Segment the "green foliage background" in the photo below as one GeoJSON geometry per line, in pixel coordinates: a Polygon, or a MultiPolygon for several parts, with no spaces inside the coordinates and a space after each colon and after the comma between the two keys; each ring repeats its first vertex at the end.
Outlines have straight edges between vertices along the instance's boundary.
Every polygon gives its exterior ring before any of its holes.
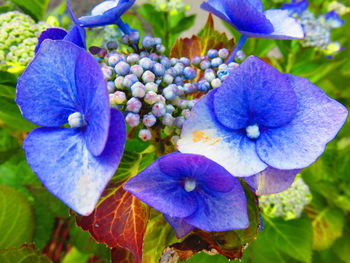
{"type": "MultiPolygon", "coordinates": [[[[63,263],[78,262],[86,262],[90,259],[96,257],[105,262],[109,262],[109,250],[103,245],[95,243],[88,234],[75,226],[74,218],[69,216],[69,210],[43,187],[26,162],[21,143],[26,133],[35,127],[23,118],[14,102],[17,75],[0,71],[0,232],[0,262],[20,262],[23,258],[30,262],[51,262],[42,252],[52,259],[59,258],[63,263]]],[[[325,153],[314,165],[302,171],[303,178],[311,190],[313,197],[312,203],[306,207],[302,217],[294,220],[286,221],[281,218],[269,218],[263,215],[264,230],[260,232],[257,239],[247,249],[241,262],[258,263],[285,262],[350,263],[350,120],[345,126],[335,140],[329,144],[325,153]]],[[[340,101],[349,108],[350,102],[350,13],[342,17],[346,22],[344,26],[334,31],[333,38],[341,42],[345,49],[332,59],[328,59],[310,48],[306,49],[301,48],[297,41],[260,40],[250,39],[244,49],[247,55],[254,55],[264,58],[272,47],[278,46],[282,53],[282,60],[269,60],[279,70],[308,78],[332,97],[340,101]]],[[[172,14],[166,14],[150,4],[144,4],[125,15],[124,19],[133,27],[139,29],[142,34],[146,34],[145,23],[153,30],[153,34],[164,39],[168,52],[181,33],[193,25],[196,16],[188,16],[185,10],[172,14]]],[[[64,4],[49,13],[46,11],[49,0],[10,0],[0,7],[0,13],[19,8],[37,21],[49,18],[60,26],[68,27],[64,4]]],[[[118,173],[120,177],[127,177],[130,172],[144,168],[155,159],[151,154],[142,154],[148,145],[130,142],[118,173]]],[[[223,256],[211,256],[201,253],[188,260],[189,263],[229,262],[223,256]]],[[[312,10],[320,14],[326,12],[327,5],[332,1],[310,0],[312,10]]],[[[265,7],[271,8],[278,7],[283,1],[278,0],[270,1],[265,0],[265,7]]],[[[161,243],[154,242],[155,246],[168,244],[169,240],[165,241],[161,243]]],[[[350,1],[338,1],[350,6],[350,1]]],[[[231,29],[234,36],[238,37],[237,32],[231,29]]],[[[98,41],[102,42],[101,34],[98,41]]]]}

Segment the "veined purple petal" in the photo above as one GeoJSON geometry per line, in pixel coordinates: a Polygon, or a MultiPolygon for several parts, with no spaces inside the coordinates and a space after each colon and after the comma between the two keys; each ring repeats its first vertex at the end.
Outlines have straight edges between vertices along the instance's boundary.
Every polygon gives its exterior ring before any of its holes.
{"type": "Polygon", "coordinates": [[[227,176],[228,173],[226,169],[202,155],[190,154],[173,153],[164,158],[160,158],[158,161],[160,169],[162,172],[174,178],[178,178],[181,180],[186,177],[196,179],[198,186],[199,184],[203,187],[210,190],[220,192],[227,192],[231,191],[234,186],[234,180],[232,180],[231,176],[227,176]]]}
{"type": "Polygon", "coordinates": [[[74,43],[80,47],[86,49],[86,33],[84,28],[80,27],[79,22],[79,21],[75,16],[73,12],[71,7],[70,0],[66,0],[66,3],[68,11],[74,23],[73,27],[70,30],[64,40],[74,43]]]}
{"type": "Polygon", "coordinates": [[[76,112],[78,103],[77,98],[77,92],[75,86],[75,69],[78,57],[83,50],[75,45],[69,42],[57,40],[47,40],[43,42],[39,51],[33,60],[18,80],[16,101],[20,108],[24,117],[38,125],[50,127],[56,127],[67,123],[68,116],[72,113],[76,112]]]}
{"type": "MultiPolygon", "coordinates": [[[[132,194],[142,201],[159,211],[172,217],[186,217],[194,213],[198,206],[197,201],[194,195],[185,191],[183,183],[183,178],[175,178],[168,175],[161,171],[158,160],[145,169],[136,176],[132,178],[124,185],[124,189],[132,194]]],[[[161,159],[168,158],[166,157],[161,157],[161,159]]]]}
{"type": "Polygon", "coordinates": [[[174,230],[178,239],[180,239],[184,237],[195,229],[193,226],[185,222],[185,220],[181,218],[171,217],[165,214],[163,214],[163,215],[166,220],[171,226],[174,230]]]}
{"type": "Polygon", "coordinates": [[[181,138],[178,142],[178,149],[183,153],[201,154],[221,165],[233,175],[239,177],[252,175],[262,171],[267,168],[267,165],[261,161],[256,152],[255,146],[255,142],[249,139],[241,132],[228,129],[217,121],[216,117],[213,110],[213,98],[218,89],[210,92],[199,101],[192,110],[190,116],[184,124],[181,135],[181,138]]]}
{"type": "Polygon", "coordinates": [[[63,40],[71,42],[84,49],[86,49],[86,39],[85,41],[86,35],[85,31],[82,27],[75,25],[68,31],[68,32],[66,36],[65,36],[63,40]]]}
{"type": "Polygon", "coordinates": [[[185,222],[197,228],[207,231],[227,231],[235,229],[243,229],[249,227],[249,221],[247,209],[247,202],[244,191],[238,179],[234,178],[228,173],[226,174],[234,180],[234,188],[229,192],[222,193],[222,192],[209,191],[199,190],[197,195],[198,205],[197,211],[189,217],[185,218],[185,222]]]}
{"type": "Polygon", "coordinates": [[[244,31],[251,32],[269,34],[274,30],[272,25],[262,12],[262,5],[258,3],[259,1],[251,0],[253,1],[227,0],[209,0],[206,2],[202,3],[201,8],[219,17],[236,28],[239,31],[244,31]]]}
{"type": "Polygon", "coordinates": [[[193,229],[188,224],[207,231],[222,231],[246,228],[249,223],[247,211],[247,203],[244,191],[238,179],[234,177],[226,170],[211,160],[202,156],[190,154],[173,153],[163,156],[139,174],[131,179],[124,185],[124,189],[130,192],[142,201],[153,207],[166,215],[166,219],[173,225],[179,236],[185,235],[189,231],[193,229]],[[182,218],[184,221],[178,220],[182,218]]]}
{"type": "Polygon", "coordinates": [[[43,41],[47,39],[56,40],[62,40],[67,35],[67,31],[64,30],[59,28],[49,28],[42,32],[38,39],[38,43],[35,49],[35,53],[37,53],[43,41]]]}
{"type": "Polygon", "coordinates": [[[261,159],[269,165],[278,169],[297,169],[304,168],[315,162],[325,149],[327,143],[331,141],[336,135],[345,122],[348,114],[347,109],[341,104],[327,96],[323,91],[306,79],[289,75],[289,79],[296,93],[298,102],[297,114],[290,124],[279,128],[270,129],[263,133],[257,142],[257,151],[261,159]]]}
{"type": "Polygon", "coordinates": [[[219,122],[228,128],[233,129],[245,129],[247,126],[257,124],[264,127],[279,127],[288,123],[292,120],[295,115],[297,102],[295,93],[286,76],[256,57],[250,56],[233,72],[229,76],[218,90],[214,96],[214,111],[219,122]]]}
{"type": "Polygon", "coordinates": [[[126,136],[126,129],[123,116],[118,110],[112,110],[111,125],[109,131],[109,137],[105,148],[102,154],[98,157],[93,156],[87,148],[84,137],[77,129],[53,128],[39,128],[31,132],[27,137],[24,143],[24,147],[28,162],[32,169],[38,176],[48,190],[60,199],[76,212],[85,216],[89,215],[93,210],[108,182],[115,172],[123,153],[126,136]]]}
{"type": "Polygon", "coordinates": [[[255,192],[258,195],[263,195],[279,193],[284,191],[288,189],[292,184],[297,174],[301,171],[300,169],[294,170],[281,170],[275,169],[269,166],[267,169],[253,176],[243,178],[255,192]]]}
{"type": "Polygon", "coordinates": [[[247,0],[253,7],[259,11],[261,11],[262,13],[263,9],[263,4],[261,0],[247,0]]]}
{"type": "Polygon", "coordinates": [[[104,78],[98,62],[87,52],[81,52],[78,57],[75,72],[75,82],[80,106],[84,115],[87,124],[84,130],[84,134],[87,145],[88,148],[93,155],[98,156],[103,150],[107,141],[110,119],[109,97],[108,92],[104,78]]]}

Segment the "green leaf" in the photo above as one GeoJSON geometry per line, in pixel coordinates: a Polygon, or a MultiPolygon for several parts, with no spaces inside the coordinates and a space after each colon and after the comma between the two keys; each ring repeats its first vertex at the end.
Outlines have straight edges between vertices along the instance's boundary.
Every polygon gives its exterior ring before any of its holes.
{"type": "Polygon", "coordinates": [[[148,224],[146,233],[144,241],[143,256],[143,262],[152,263],[157,263],[159,262],[164,249],[166,247],[172,244],[180,241],[176,237],[174,232],[170,225],[164,219],[163,215],[153,210],[154,214],[148,224]]]}
{"type": "Polygon", "coordinates": [[[312,221],[313,233],[313,249],[318,250],[324,250],[331,247],[337,238],[338,239],[342,234],[345,221],[344,212],[340,209],[335,207],[323,206],[323,207],[314,203],[308,207],[306,211],[308,215],[312,221]]]}
{"type": "Polygon", "coordinates": [[[73,219],[70,223],[69,228],[69,237],[70,235],[69,243],[71,244],[78,250],[82,253],[89,255],[93,255],[94,254],[100,257],[105,259],[108,263],[110,255],[110,249],[108,249],[106,245],[98,243],[92,239],[92,238],[88,232],[81,229],[75,224],[74,220],[73,219]]]}
{"type": "Polygon", "coordinates": [[[47,207],[41,205],[36,202],[33,203],[33,207],[35,218],[35,226],[33,238],[33,241],[38,249],[43,249],[51,239],[52,238],[52,234],[54,230],[55,221],[55,217],[51,211],[48,211],[47,207]]]}
{"type": "Polygon", "coordinates": [[[19,144],[16,138],[12,136],[11,135],[8,130],[4,129],[0,129],[0,164],[4,163],[6,161],[11,158],[14,154],[18,152],[20,148],[19,144]]]}
{"type": "Polygon", "coordinates": [[[186,261],[182,261],[180,262],[193,263],[214,263],[212,262],[219,263],[225,263],[232,262],[220,255],[209,255],[203,252],[202,252],[193,256],[193,257],[186,261]]]}
{"type": "Polygon", "coordinates": [[[62,263],[78,263],[76,262],[83,263],[87,263],[89,259],[90,255],[88,254],[83,253],[74,247],[64,256],[62,263]]]}
{"type": "Polygon", "coordinates": [[[27,186],[32,185],[41,185],[41,183],[35,174],[31,170],[25,159],[24,155],[21,150],[21,152],[13,156],[7,161],[0,166],[0,184],[2,184],[14,188],[21,193],[28,197],[31,197],[31,193],[28,190],[27,186]]]}
{"type": "Polygon", "coordinates": [[[125,14],[122,16],[122,20],[126,23],[132,28],[138,30],[139,34],[140,32],[141,37],[145,35],[145,30],[141,19],[137,19],[136,20],[135,15],[131,14],[125,14]]]}
{"type": "Polygon", "coordinates": [[[273,250],[277,250],[275,254],[276,256],[281,253],[286,254],[291,257],[302,262],[311,262],[312,254],[312,228],[310,220],[306,217],[294,220],[286,221],[282,219],[272,219],[264,216],[265,228],[263,231],[265,231],[266,237],[270,240],[269,245],[275,249],[273,250]]]}
{"type": "Polygon", "coordinates": [[[337,255],[333,250],[329,249],[325,250],[319,251],[316,253],[314,253],[313,260],[314,263],[344,263],[344,261],[340,258],[337,255]]]}
{"type": "Polygon", "coordinates": [[[350,263],[350,226],[348,225],[345,229],[343,236],[336,241],[332,249],[338,257],[347,263],[350,263]]]}
{"type": "Polygon", "coordinates": [[[302,59],[303,60],[296,64],[294,66],[291,73],[295,75],[307,78],[312,82],[315,83],[319,81],[329,74],[334,71],[338,68],[343,64],[343,61],[334,62],[330,63],[330,62],[324,59],[315,60],[311,61],[302,59]]]}
{"type": "Polygon", "coordinates": [[[116,173],[112,179],[112,182],[115,183],[121,182],[127,180],[127,179],[136,175],[145,168],[153,162],[156,158],[154,151],[155,150],[153,146],[149,146],[149,144],[142,143],[138,140],[128,140],[125,149],[123,156],[116,173]]]}
{"type": "Polygon", "coordinates": [[[269,233],[265,228],[259,234],[257,238],[248,248],[244,253],[244,260],[251,263],[269,263],[273,262],[284,263],[289,263],[291,260],[291,258],[278,249],[276,247],[274,241],[270,238],[269,233]]]}
{"type": "Polygon", "coordinates": [[[163,36],[163,31],[165,23],[165,19],[164,12],[159,12],[161,11],[156,10],[155,6],[149,3],[144,3],[146,4],[142,4],[137,10],[137,13],[141,15],[141,17],[147,21],[152,27],[153,32],[155,36],[163,36]]]}
{"type": "Polygon", "coordinates": [[[35,185],[31,184],[26,186],[29,190],[33,200],[33,206],[35,217],[36,224],[33,239],[35,243],[37,248],[43,249],[51,239],[55,224],[55,217],[67,217],[69,209],[59,200],[40,185],[35,185]]]}
{"type": "Polygon", "coordinates": [[[34,245],[24,245],[19,248],[0,250],[0,262],[5,263],[50,263],[51,261],[46,256],[42,254],[34,248],[34,245]]]}
{"type": "Polygon", "coordinates": [[[0,71],[0,84],[15,86],[17,82],[17,76],[14,74],[12,74],[6,71],[0,71]]]}
{"type": "Polygon", "coordinates": [[[29,15],[33,17],[36,21],[42,20],[44,19],[47,8],[50,0],[30,0],[32,1],[24,0],[9,0],[16,5],[25,12],[29,15]]]}
{"type": "Polygon", "coordinates": [[[5,124],[5,125],[16,130],[25,131],[29,131],[35,128],[36,126],[25,119],[22,116],[19,110],[19,109],[12,98],[7,97],[6,93],[4,97],[0,92],[0,120],[6,123],[5,124]]]}
{"type": "Polygon", "coordinates": [[[170,29],[170,33],[173,34],[179,34],[189,29],[194,25],[195,21],[196,15],[189,15],[191,16],[186,16],[181,19],[176,26],[175,26],[170,29]]]}
{"type": "MultiPolygon", "coordinates": [[[[1,232],[0,247],[1,249],[8,248],[12,248],[17,247],[26,242],[31,242],[33,234],[34,226],[34,219],[32,210],[30,205],[26,198],[21,194],[12,188],[6,186],[0,185],[0,234],[1,232]]],[[[0,262],[6,262],[4,261],[0,260],[0,262]]],[[[18,261],[11,261],[14,262],[20,262],[18,261]]]]}

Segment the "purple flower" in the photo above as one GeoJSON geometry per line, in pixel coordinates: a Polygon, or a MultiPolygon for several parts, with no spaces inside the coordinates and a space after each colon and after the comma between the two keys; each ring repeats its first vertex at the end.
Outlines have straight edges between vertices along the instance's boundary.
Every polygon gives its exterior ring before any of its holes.
{"type": "Polygon", "coordinates": [[[93,27],[104,26],[113,24],[117,24],[124,33],[128,35],[132,31],[128,25],[123,23],[120,18],[128,9],[130,9],[135,2],[135,0],[106,0],[95,6],[92,10],[90,16],[84,16],[79,18],[80,25],[84,27],[93,27]]]}
{"type": "Polygon", "coordinates": [[[136,196],[137,198],[163,213],[165,217],[175,230],[179,238],[191,232],[195,227],[206,231],[226,231],[236,229],[243,229],[248,227],[249,221],[247,211],[247,201],[242,187],[238,179],[234,178],[229,172],[219,165],[203,156],[190,154],[173,153],[162,157],[155,162],[136,176],[131,179],[124,185],[124,189],[136,196]]]}
{"type": "Polygon", "coordinates": [[[80,25],[71,8],[70,1],[66,0],[68,10],[72,19],[74,24],[70,30],[68,32],[60,28],[50,28],[42,32],[38,39],[38,43],[36,47],[35,52],[37,53],[43,41],[47,39],[56,40],[62,40],[71,42],[82,48],[86,49],[86,33],[84,29],[80,25]]]}
{"type": "Polygon", "coordinates": [[[347,110],[343,105],[328,97],[322,90],[303,78],[281,73],[258,58],[251,56],[244,61],[237,69],[230,74],[220,88],[213,90],[200,100],[194,107],[182,130],[181,139],[178,143],[179,150],[184,153],[202,154],[221,165],[233,175],[240,177],[247,177],[263,172],[265,177],[276,171],[271,169],[290,171],[293,177],[299,170],[312,164],[324,151],[327,143],[332,140],[343,125],[347,117],[347,110]]]}
{"type": "Polygon", "coordinates": [[[107,88],[100,68],[96,60],[88,53],[71,42],[58,40],[45,40],[36,56],[18,80],[16,101],[22,112],[23,116],[32,122],[43,127],[36,129],[29,134],[24,142],[24,147],[29,165],[38,176],[47,189],[79,214],[88,215],[92,212],[102,192],[117,168],[122,155],[126,138],[126,129],[122,114],[118,111],[109,109],[109,100],[107,88]],[[71,128],[60,127],[68,122],[71,128]]]}
{"type": "Polygon", "coordinates": [[[295,14],[300,15],[307,9],[309,4],[308,1],[309,0],[292,0],[290,4],[286,3],[283,4],[282,9],[288,10],[291,15],[295,14]]]}
{"type": "Polygon", "coordinates": [[[288,10],[272,9],[263,11],[263,6],[261,0],[248,0],[244,1],[240,0],[209,0],[206,2],[202,3],[201,8],[217,16],[234,27],[243,35],[247,37],[281,39],[299,39],[304,37],[303,31],[301,25],[293,18],[288,15],[288,10]]]}

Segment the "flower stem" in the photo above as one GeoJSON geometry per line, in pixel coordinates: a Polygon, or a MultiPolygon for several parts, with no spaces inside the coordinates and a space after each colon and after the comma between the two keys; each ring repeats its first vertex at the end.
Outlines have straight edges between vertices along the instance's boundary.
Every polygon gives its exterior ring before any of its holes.
{"type": "Polygon", "coordinates": [[[120,19],[118,19],[116,23],[117,25],[123,33],[127,35],[130,34],[130,31],[127,25],[120,19]]]}
{"type": "Polygon", "coordinates": [[[242,35],[239,40],[235,48],[229,57],[226,62],[227,64],[231,62],[234,62],[235,60],[235,58],[239,50],[240,51],[242,49],[248,38],[247,36],[243,35],[242,35]]]}
{"type": "MultiPolygon", "coordinates": [[[[118,19],[116,23],[116,24],[125,35],[129,35],[131,32],[129,26],[126,24],[120,19],[118,19]]],[[[139,50],[137,45],[136,44],[132,44],[131,47],[135,50],[133,51],[138,52],[139,50]]]]}

